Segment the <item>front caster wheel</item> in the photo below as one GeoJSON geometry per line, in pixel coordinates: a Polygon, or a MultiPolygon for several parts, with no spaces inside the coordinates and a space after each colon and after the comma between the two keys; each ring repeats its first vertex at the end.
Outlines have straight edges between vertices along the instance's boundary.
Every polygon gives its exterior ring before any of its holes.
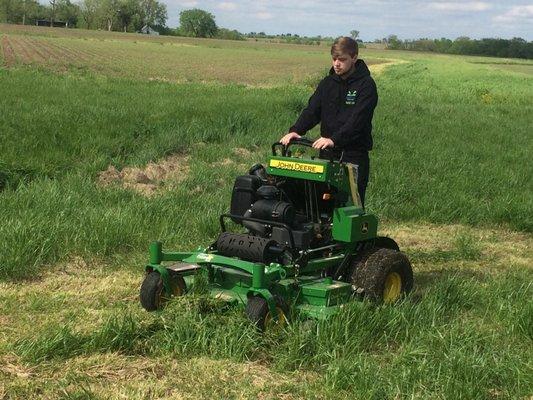
{"type": "Polygon", "coordinates": [[[245,310],[246,315],[256,326],[262,332],[279,329],[285,327],[288,323],[288,318],[289,312],[288,307],[282,299],[276,296],[275,298],[276,302],[276,307],[277,317],[274,317],[270,311],[267,301],[263,298],[259,296],[253,296],[248,298],[248,301],[245,310]]]}
{"type": "Polygon", "coordinates": [[[169,300],[173,296],[182,296],[185,292],[185,282],[181,276],[171,276],[172,290],[172,295],[169,297],[164,290],[163,281],[159,272],[155,271],[152,271],[147,274],[141,286],[140,293],[140,300],[142,307],[148,311],[154,311],[163,307],[164,303],[169,300]]]}

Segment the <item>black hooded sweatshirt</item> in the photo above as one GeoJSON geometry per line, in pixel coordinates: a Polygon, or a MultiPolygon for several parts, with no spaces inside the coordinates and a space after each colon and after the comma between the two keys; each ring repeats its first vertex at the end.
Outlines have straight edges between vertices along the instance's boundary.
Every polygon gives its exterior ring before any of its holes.
{"type": "Polygon", "coordinates": [[[308,105],[302,112],[295,124],[288,130],[303,135],[319,123],[321,123],[321,136],[332,139],[336,148],[344,150],[344,161],[356,163],[362,158],[366,158],[373,145],[372,134],[372,119],[378,98],[376,85],[364,60],[356,60],[354,72],[345,79],[334,73],[333,67],[330,71],[329,75],[320,82],[315,92],[309,100],[308,105]]]}

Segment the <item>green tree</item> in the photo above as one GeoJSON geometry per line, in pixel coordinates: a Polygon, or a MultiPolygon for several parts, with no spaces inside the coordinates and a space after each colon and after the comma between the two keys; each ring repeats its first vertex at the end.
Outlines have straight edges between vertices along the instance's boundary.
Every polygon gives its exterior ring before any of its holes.
{"type": "Polygon", "coordinates": [[[83,0],[80,4],[80,13],[83,19],[86,28],[89,29],[93,28],[93,24],[97,21],[98,17],[99,7],[100,5],[98,0],[83,0]]]}
{"type": "Polygon", "coordinates": [[[116,22],[119,9],[119,5],[118,0],[102,0],[99,5],[100,16],[101,22],[109,32],[113,29],[113,24],[116,22]]]}
{"type": "Polygon", "coordinates": [[[0,22],[9,23],[14,23],[19,22],[18,20],[21,14],[22,8],[22,2],[19,0],[0,0],[0,22]]]}
{"type": "Polygon", "coordinates": [[[402,46],[402,41],[396,36],[398,35],[389,35],[386,40],[388,50],[389,49],[400,49],[402,46]]]}
{"type": "Polygon", "coordinates": [[[149,26],[159,25],[164,26],[168,17],[167,12],[166,5],[155,0],[140,0],[138,8],[139,7],[136,29],[141,29],[145,25],[151,25],[149,26]]]}
{"type": "Polygon", "coordinates": [[[359,36],[360,32],[357,30],[351,30],[350,33],[351,37],[356,41],[359,36]]]}
{"type": "Polygon", "coordinates": [[[128,28],[132,22],[134,18],[139,12],[139,4],[137,0],[119,0],[119,8],[117,16],[121,27],[124,32],[127,32],[128,28]]]}
{"type": "Polygon", "coordinates": [[[34,24],[36,19],[40,19],[44,17],[46,12],[44,6],[40,4],[35,0],[22,0],[22,14],[20,22],[24,25],[27,24],[34,24]]]}
{"type": "Polygon", "coordinates": [[[40,4],[35,0],[0,0],[0,22],[21,24],[34,23],[36,19],[40,19],[49,18],[50,14],[48,8],[40,4]]]}
{"type": "Polygon", "coordinates": [[[5,2],[5,0],[0,0],[0,22],[5,23],[7,23],[8,22],[7,15],[6,5],[4,4],[5,2]]]}
{"type": "Polygon", "coordinates": [[[49,19],[50,23],[50,27],[54,27],[54,23],[56,11],[57,0],[51,0],[49,1],[50,7],[50,17],[49,19]]]}
{"type": "Polygon", "coordinates": [[[239,32],[236,30],[231,30],[224,28],[219,28],[217,32],[217,38],[229,40],[245,40],[244,35],[243,35],[239,32]]]}
{"type": "Polygon", "coordinates": [[[450,52],[456,54],[471,54],[472,52],[472,42],[469,37],[465,36],[461,36],[457,38],[456,38],[451,47],[450,48],[450,52]]]}
{"type": "Polygon", "coordinates": [[[200,9],[183,10],[180,14],[180,31],[189,36],[200,37],[212,37],[216,35],[218,30],[214,17],[211,13],[200,9]]]}
{"type": "Polygon", "coordinates": [[[79,18],[81,14],[80,7],[79,5],[71,3],[71,0],[58,0],[56,5],[57,9],[56,14],[57,18],[62,21],[66,21],[67,27],[76,27],[79,18]]]}

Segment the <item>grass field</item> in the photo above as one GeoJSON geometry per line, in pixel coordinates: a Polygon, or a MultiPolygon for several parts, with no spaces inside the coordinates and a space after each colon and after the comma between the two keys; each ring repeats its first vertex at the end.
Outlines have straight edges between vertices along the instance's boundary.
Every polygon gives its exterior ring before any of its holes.
{"type": "MultiPolygon", "coordinates": [[[[18,65],[38,65],[57,72],[77,72],[92,71],[108,76],[161,81],[235,83],[259,86],[266,86],[305,82],[313,74],[321,73],[328,59],[324,46],[298,46],[278,44],[265,44],[253,42],[236,42],[207,39],[156,37],[134,34],[130,35],[93,31],[86,31],[80,35],[79,31],[70,34],[70,31],[57,32],[48,28],[34,28],[29,32],[20,26],[3,25],[0,30],[8,34],[3,35],[1,43],[4,55],[4,62],[7,66],[18,65]]],[[[387,62],[386,58],[371,59],[374,64],[387,62]]]]}
{"type": "Polygon", "coordinates": [[[179,250],[209,244],[217,234],[217,216],[227,210],[233,177],[268,155],[269,147],[295,119],[328,64],[328,47],[176,38],[149,38],[140,35],[0,25],[0,215],[0,398],[325,398],[530,399],[533,394],[532,228],[533,224],[532,167],[533,86],[531,62],[364,49],[360,57],[369,61],[378,85],[380,101],[376,114],[368,206],[381,217],[383,232],[395,237],[414,263],[416,291],[399,306],[377,308],[365,303],[355,304],[328,326],[297,320],[286,332],[259,337],[239,313],[217,313],[201,298],[174,302],[161,315],[142,312],[137,299],[148,242],[156,238],[179,250]]]}

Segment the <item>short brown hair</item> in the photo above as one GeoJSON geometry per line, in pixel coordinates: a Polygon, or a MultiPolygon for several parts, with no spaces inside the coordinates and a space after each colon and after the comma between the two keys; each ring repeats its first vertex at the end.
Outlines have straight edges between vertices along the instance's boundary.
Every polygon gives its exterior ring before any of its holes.
{"type": "Polygon", "coordinates": [[[348,54],[352,57],[358,54],[358,45],[357,41],[349,37],[338,37],[334,42],[331,48],[331,56],[343,54],[348,54]]]}

